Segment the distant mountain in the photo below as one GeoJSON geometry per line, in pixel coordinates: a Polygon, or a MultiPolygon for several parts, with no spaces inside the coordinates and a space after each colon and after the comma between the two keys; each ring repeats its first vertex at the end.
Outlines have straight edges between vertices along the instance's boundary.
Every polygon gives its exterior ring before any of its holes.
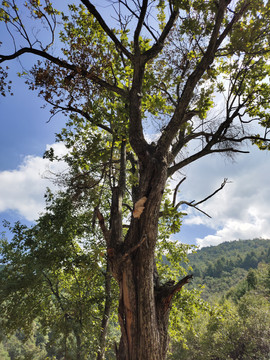
{"type": "Polygon", "coordinates": [[[193,282],[194,286],[198,286],[200,284],[205,286],[202,296],[207,299],[214,297],[220,296],[246,277],[247,273],[250,268],[256,269],[259,263],[270,263],[270,240],[258,239],[254,239],[252,240],[242,240],[227,242],[225,242],[217,246],[206,247],[199,250],[195,253],[189,255],[190,264],[193,269],[194,280],[193,282]]]}

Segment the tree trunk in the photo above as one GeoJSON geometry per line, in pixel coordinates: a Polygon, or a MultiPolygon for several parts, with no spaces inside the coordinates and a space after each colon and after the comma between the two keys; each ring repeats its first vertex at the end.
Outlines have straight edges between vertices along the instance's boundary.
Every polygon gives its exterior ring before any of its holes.
{"type": "Polygon", "coordinates": [[[120,285],[119,317],[122,333],[120,344],[117,356],[117,360],[136,360],[165,359],[167,348],[168,339],[167,338],[168,318],[163,315],[162,311],[157,311],[158,305],[158,299],[155,295],[155,291],[153,283],[153,257],[146,245],[142,245],[137,254],[130,257],[133,259],[128,259],[123,269],[122,278],[120,285]]]}
{"type": "Polygon", "coordinates": [[[128,232],[123,241],[122,234],[118,227],[122,216],[120,209],[121,205],[119,188],[113,188],[111,211],[111,229],[107,229],[102,214],[97,210],[97,216],[107,244],[107,253],[112,273],[119,285],[120,294],[119,299],[118,316],[121,329],[121,338],[119,346],[116,350],[118,360],[165,360],[168,346],[168,332],[169,314],[173,296],[189,280],[190,275],[183,279],[175,285],[167,284],[160,286],[155,269],[155,249],[158,232],[158,222],[160,214],[160,206],[167,178],[167,162],[148,155],[147,163],[140,167],[140,182],[136,193],[138,194],[128,232]],[[135,210],[139,202],[141,211],[135,210]]]}
{"type": "Polygon", "coordinates": [[[157,239],[160,205],[167,178],[167,166],[161,163],[158,170],[155,162],[152,158],[141,173],[139,192],[139,198],[146,198],[145,207],[141,215],[137,218],[133,217],[131,223],[128,233],[122,246],[118,247],[119,250],[114,251],[115,256],[111,257],[115,271],[114,274],[119,284],[120,292],[118,315],[122,334],[117,354],[117,360],[158,360],[165,359],[168,345],[168,315],[171,301],[166,302],[161,294],[161,288],[155,287],[154,278],[154,251],[157,239]]]}
{"type": "Polygon", "coordinates": [[[122,275],[122,279],[120,283],[120,296],[118,313],[122,336],[117,353],[117,360],[162,360],[166,359],[169,341],[168,330],[170,309],[171,309],[173,295],[183,287],[189,280],[192,276],[190,274],[176,284],[172,284],[160,286],[155,285],[153,278],[154,270],[154,258],[153,253],[148,247],[146,240],[136,252],[127,259],[123,267],[122,275]]]}
{"type": "Polygon", "coordinates": [[[111,275],[109,265],[107,261],[107,265],[105,277],[105,303],[103,316],[101,326],[101,330],[99,344],[99,349],[98,351],[96,360],[100,360],[104,359],[106,344],[106,340],[109,321],[109,319],[111,308],[111,275]]]}
{"type": "Polygon", "coordinates": [[[82,347],[81,334],[81,330],[79,330],[75,329],[74,331],[73,329],[76,340],[76,360],[82,360],[82,347]]]}

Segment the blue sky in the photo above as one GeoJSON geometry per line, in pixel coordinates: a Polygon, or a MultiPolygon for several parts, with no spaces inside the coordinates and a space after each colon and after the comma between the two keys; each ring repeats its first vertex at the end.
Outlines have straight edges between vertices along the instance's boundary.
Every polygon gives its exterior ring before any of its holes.
{"type": "MultiPolygon", "coordinates": [[[[210,156],[201,160],[185,169],[179,176],[188,176],[180,190],[179,199],[189,201],[194,200],[198,201],[204,198],[220,186],[224,178],[231,180],[220,193],[202,205],[201,209],[211,215],[211,219],[199,212],[191,209],[187,209],[189,215],[184,218],[181,232],[174,237],[185,243],[190,243],[202,246],[216,245],[224,241],[239,239],[251,239],[257,237],[270,238],[270,153],[260,151],[253,147],[250,154],[236,156],[233,160],[219,156],[210,156]]],[[[49,109],[41,109],[43,103],[39,100],[34,92],[28,90],[23,80],[16,77],[16,72],[21,71],[21,67],[18,61],[8,64],[13,82],[14,96],[0,97],[0,119],[1,123],[0,142],[0,220],[6,219],[12,222],[18,220],[29,224],[36,219],[44,206],[44,191],[51,183],[44,178],[49,168],[50,164],[41,157],[49,145],[53,145],[58,152],[64,151],[60,143],[55,146],[55,134],[64,124],[65,118],[59,115],[55,117],[49,122],[49,109]]],[[[31,58],[23,57],[23,65],[28,65],[31,58]]],[[[2,48],[1,53],[9,50],[2,48]]]]}

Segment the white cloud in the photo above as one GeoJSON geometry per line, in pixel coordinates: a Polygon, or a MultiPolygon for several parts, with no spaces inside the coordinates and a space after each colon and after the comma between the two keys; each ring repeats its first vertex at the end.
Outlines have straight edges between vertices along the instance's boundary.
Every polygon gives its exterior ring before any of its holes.
{"type": "MultiPolygon", "coordinates": [[[[0,212],[10,211],[16,211],[27,220],[31,221],[35,220],[43,209],[45,204],[44,199],[44,193],[47,186],[52,187],[52,183],[43,177],[48,171],[57,172],[63,170],[63,164],[59,163],[52,163],[48,160],[37,156],[30,156],[25,157],[21,165],[17,169],[10,171],[4,171],[0,172],[0,212]]],[[[64,154],[65,149],[63,144],[57,143],[46,147],[53,147],[57,155],[64,154]]]]}
{"type": "Polygon", "coordinates": [[[216,245],[225,241],[231,241],[237,239],[251,239],[257,237],[270,238],[270,184],[269,180],[270,176],[270,154],[253,148],[250,154],[237,156],[234,163],[217,156],[203,159],[193,166],[190,166],[187,172],[188,178],[182,189],[183,196],[187,196],[187,200],[199,200],[205,197],[219,187],[225,177],[232,181],[224,187],[222,191],[206,202],[199,206],[202,210],[211,215],[211,219],[197,211],[189,210],[189,216],[184,219],[184,226],[189,227],[192,232],[192,226],[201,225],[207,226],[214,234],[200,238],[196,238],[197,245],[203,246],[216,245]]]}

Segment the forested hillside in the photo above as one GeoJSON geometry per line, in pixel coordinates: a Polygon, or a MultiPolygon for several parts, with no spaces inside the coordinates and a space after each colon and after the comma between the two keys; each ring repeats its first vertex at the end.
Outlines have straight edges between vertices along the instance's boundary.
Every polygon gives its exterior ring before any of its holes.
{"type": "Polygon", "coordinates": [[[202,309],[192,321],[183,328],[182,341],[173,342],[170,358],[172,360],[196,360],[200,359],[219,360],[269,360],[270,356],[270,314],[269,310],[270,290],[270,270],[269,265],[264,264],[260,264],[258,270],[251,269],[245,278],[229,291],[215,303],[213,303],[210,309],[202,309]]]}
{"type": "Polygon", "coordinates": [[[193,286],[197,287],[203,283],[202,298],[207,300],[202,305],[196,316],[182,328],[181,340],[172,342],[170,360],[240,360],[270,360],[270,354],[270,255],[270,240],[255,239],[254,240],[236,241],[223,243],[217,246],[204,248],[193,254],[189,254],[190,262],[194,269],[194,278],[193,286]]]}
{"type": "Polygon", "coordinates": [[[193,284],[195,287],[201,284],[205,287],[202,294],[203,298],[207,299],[222,295],[233,286],[246,277],[249,269],[256,269],[259,263],[270,263],[270,240],[258,239],[251,240],[242,240],[227,242],[225,242],[217,246],[206,247],[199,250],[195,253],[189,255],[190,264],[193,269],[194,279],[193,284]]]}
{"type": "MultiPolygon", "coordinates": [[[[194,302],[195,306],[182,312],[180,308],[179,317],[180,328],[173,319],[169,360],[231,360],[269,360],[270,356],[270,305],[270,240],[255,239],[251,240],[227,242],[216,246],[204,248],[194,253],[189,255],[190,263],[194,268],[194,280],[191,286],[199,289],[201,284],[205,285],[200,298],[194,302]]],[[[74,339],[70,333],[66,338],[60,335],[53,329],[44,329],[38,321],[33,323],[32,330],[29,337],[19,329],[13,335],[8,337],[0,330],[0,360],[53,360],[74,359],[75,354],[73,350],[75,346],[74,339]]],[[[118,336],[115,324],[111,324],[108,342],[112,343],[118,336]]],[[[115,358],[113,350],[106,352],[105,360],[111,360],[115,358]]],[[[187,292],[183,291],[182,296],[182,307],[188,307],[186,300],[187,292]]]]}

